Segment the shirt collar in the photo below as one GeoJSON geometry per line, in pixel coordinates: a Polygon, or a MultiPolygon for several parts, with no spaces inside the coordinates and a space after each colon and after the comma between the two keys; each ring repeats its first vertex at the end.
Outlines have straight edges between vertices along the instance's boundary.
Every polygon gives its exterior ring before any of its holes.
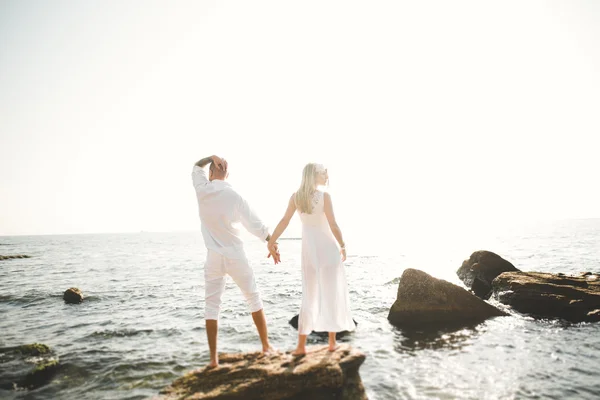
{"type": "Polygon", "coordinates": [[[228,182],[221,180],[216,179],[210,182],[217,187],[221,188],[222,187],[231,187],[231,184],[228,182]]]}

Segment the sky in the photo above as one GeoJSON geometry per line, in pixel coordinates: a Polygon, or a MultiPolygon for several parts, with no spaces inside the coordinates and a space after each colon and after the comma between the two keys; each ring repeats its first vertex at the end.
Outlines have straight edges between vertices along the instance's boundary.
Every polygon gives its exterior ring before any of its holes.
{"type": "MultiPolygon", "coordinates": [[[[333,204],[341,229],[371,235],[389,234],[398,229],[424,229],[528,220],[600,217],[599,159],[600,111],[600,1],[299,1],[13,1],[0,0],[0,235],[199,230],[200,224],[190,175],[194,162],[213,153],[229,160],[230,181],[272,228],[284,213],[290,194],[298,188],[305,163],[322,162],[328,167],[333,204]]],[[[295,218],[288,235],[297,234],[299,221],[295,218]]]]}

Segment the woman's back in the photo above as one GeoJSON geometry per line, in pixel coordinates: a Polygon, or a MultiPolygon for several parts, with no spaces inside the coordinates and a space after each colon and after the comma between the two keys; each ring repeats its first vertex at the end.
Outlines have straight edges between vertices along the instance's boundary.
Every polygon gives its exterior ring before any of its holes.
{"type": "Polygon", "coordinates": [[[324,193],[321,191],[314,191],[312,198],[312,210],[311,214],[302,212],[299,209],[298,212],[304,229],[310,227],[315,228],[317,227],[329,230],[327,219],[324,212],[324,193]]]}

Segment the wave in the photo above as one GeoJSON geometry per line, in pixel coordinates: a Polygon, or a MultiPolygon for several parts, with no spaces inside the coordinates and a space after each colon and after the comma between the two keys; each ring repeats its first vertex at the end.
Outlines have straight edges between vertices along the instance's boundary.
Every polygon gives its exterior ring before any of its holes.
{"type": "Polygon", "coordinates": [[[11,260],[20,259],[24,259],[33,258],[29,255],[21,254],[14,254],[10,255],[0,255],[0,260],[4,261],[11,260]]]}
{"type": "Polygon", "coordinates": [[[84,338],[97,338],[108,339],[112,338],[133,337],[141,335],[160,334],[158,335],[167,336],[178,335],[182,333],[181,330],[174,328],[170,328],[168,329],[111,329],[96,331],[88,335],[84,338]]]}
{"type": "Polygon", "coordinates": [[[28,305],[32,303],[36,303],[47,299],[54,296],[42,293],[36,292],[34,293],[27,293],[23,295],[0,295],[0,303],[3,303],[11,305],[28,305]]]}
{"type": "Polygon", "coordinates": [[[153,332],[153,329],[143,329],[139,330],[133,329],[122,329],[120,330],[108,330],[96,331],[86,336],[86,337],[91,338],[99,337],[103,338],[124,337],[130,337],[145,334],[149,334],[153,332]]]}

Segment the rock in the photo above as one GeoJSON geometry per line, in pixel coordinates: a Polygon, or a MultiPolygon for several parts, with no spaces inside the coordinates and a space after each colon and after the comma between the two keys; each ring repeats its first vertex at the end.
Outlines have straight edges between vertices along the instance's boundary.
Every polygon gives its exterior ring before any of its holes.
{"type": "Polygon", "coordinates": [[[504,272],[513,271],[520,271],[509,262],[493,252],[483,250],[472,253],[469,259],[464,261],[460,268],[457,271],[457,275],[474,294],[482,299],[488,300],[492,293],[492,281],[499,275],[504,272]]]}
{"type": "Polygon", "coordinates": [[[0,388],[7,390],[18,388],[35,389],[48,383],[54,376],[60,367],[58,359],[47,345],[36,343],[33,344],[0,349],[0,388]]]}
{"type": "Polygon", "coordinates": [[[39,356],[47,354],[51,352],[50,348],[46,344],[34,343],[32,344],[19,346],[15,348],[16,352],[26,356],[39,356]]]}
{"type": "Polygon", "coordinates": [[[192,371],[174,381],[172,385],[162,390],[156,399],[184,399],[205,400],[209,399],[272,400],[286,399],[293,400],[308,399],[312,400],[331,399],[360,400],[367,399],[358,371],[365,358],[364,354],[343,343],[335,352],[328,352],[326,347],[298,358],[288,353],[281,353],[265,356],[260,353],[221,354],[219,367],[211,369],[207,367],[192,371]]]}
{"type": "Polygon", "coordinates": [[[579,275],[580,276],[597,275],[591,272],[587,271],[588,272],[580,272],[579,275]]]}
{"type": "Polygon", "coordinates": [[[77,288],[68,288],[64,293],[63,298],[66,303],[73,304],[77,304],[82,302],[84,298],[84,297],[81,291],[77,288]]]}
{"type": "Polygon", "coordinates": [[[449,282],[435,278],[422,271],[414,269],[406,269],[400,279],[396,300],[389,311],[388,320],[397,327],[406,328],[413,328],[429,326],[456,326],[481,322],[491,317],[508,315],[507,314],[473,295],[466,290],[449,282]]]}
{"type": "MultiPolygon", "coordinates": [[[[289,324],[295,329],[297,330],[298,328],[298,323],[299,315],[297,314],[289,320],[289,324]]],[[[348,331],[342,331],[336,333],[336,339],[339,339],[345,336],[350,333],[352,332],[348,331]]],[[[320,337],[328,337],[328,332],[316,332],[314,331],[310,333],[320,337]]],[[[358,326],[357,322],[353,319],[355,326],[358,326]]]]}
{"type": "Polygon", "coordinates": [[[10,255],[6,256],[0,255],[0,260],[18,259],[21,258],[31,258],[31,256],[25,255],[10,255]]]}
{"type": "MultiPolygon", "coordinates": [[[[585,277],[586,280],[591,281],[595,281],[600,279],[600,273],[596,273],[587,271],[585,272],[581,272],[574,276],[585,277]]],[[[557,275],[561,276],[565,276],[567,275],[561,274],[560,273],[557,275]]]]}
{"type": "Polygon", "coordinates": [[[25,388],[32,389],[39,387],[49,382],[56,373],[59,367],[59,363],[57,359],[52,359],[41,362],[36,365],[33,370],[28,373],[19,386],[21,386],[25,388]]]}
{"type": "Polygon", "coordinates": [[[501,302],[510,306],[517,311],[541,318],[561,318],[571,322],[589,322],[600,321],[600,313],[595,312],[600,306],[600,281],[588,278],[595,275],[581,276],[560,276],[556,274],[533,272],[504,272],[493,281],[494,296],[501,302]]]}

